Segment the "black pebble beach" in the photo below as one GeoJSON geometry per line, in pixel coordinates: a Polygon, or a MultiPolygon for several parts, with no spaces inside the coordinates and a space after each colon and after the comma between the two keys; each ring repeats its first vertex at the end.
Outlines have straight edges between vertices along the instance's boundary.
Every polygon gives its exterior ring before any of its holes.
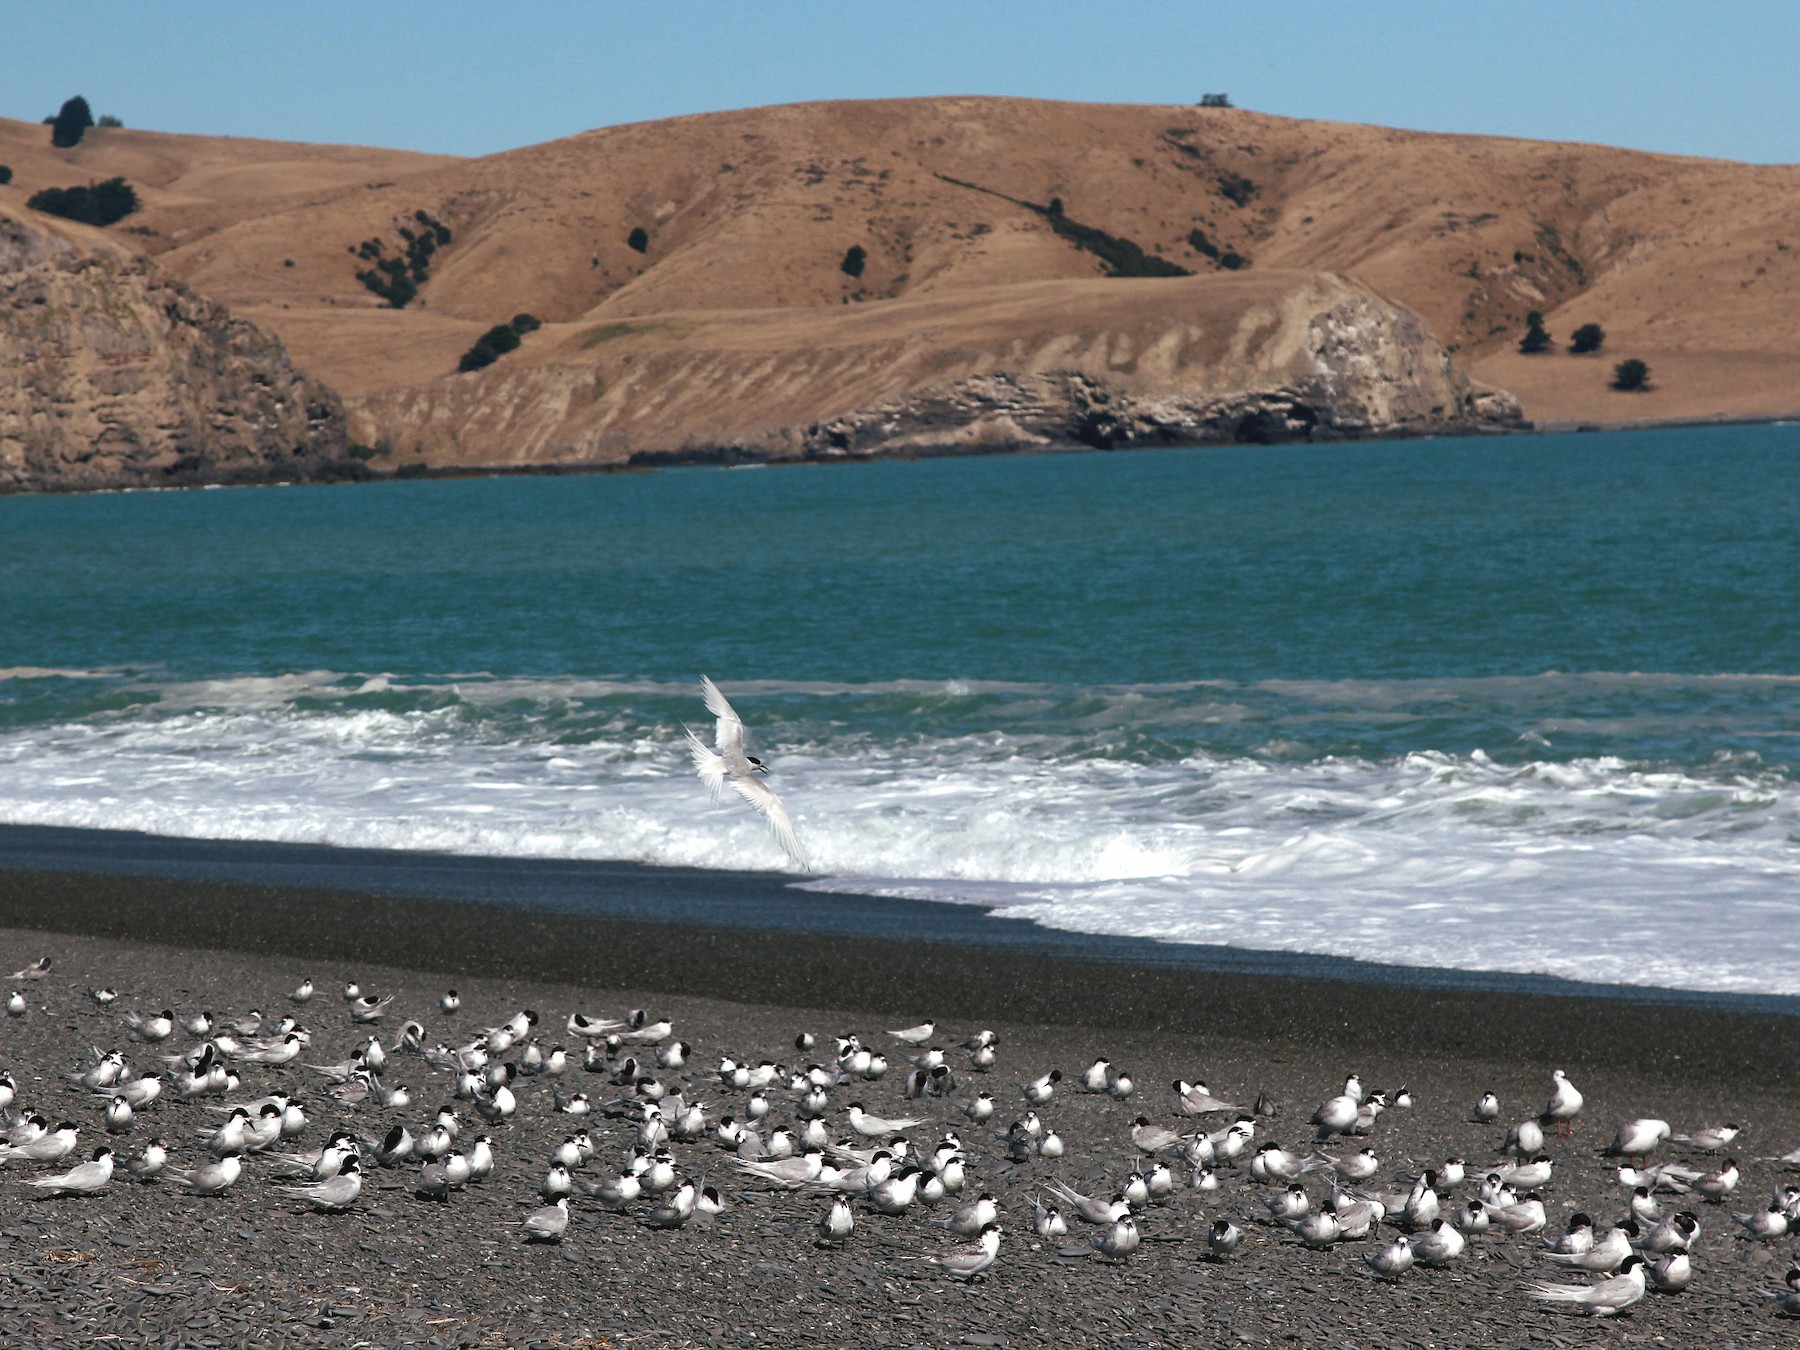
{"type": "MultiPolygon", "coordinates": [[[[848,1134],[841,1108],[857,1096],[876,1114],[929,1116],[912,1136],[926,1148],[954,1128],[969,1154],[966,1196],[992,1191],[1006,1232],[999,1261],[983,1279],[960,1285],[920,1258],[948,1243],[923,1206],[895,1219],[864,1210],[841,1250],[816,1247],[813,1228],[829,1197],[774,1191],[740,1176],[713,1140],[676,1148],[681,1172],[719,1187],[727,1208],[712,1224],[659,1233],[577,1196],[563,1243],[526,1245],[522,1228],[556,1142],[585,1126],[598,1149],[582,1180],[622,1165],[632,1133],[628,1122],[554,1113],[549,1079],[521,1077],[516,1117],[495,1129],[496,1172],[439,1204],[413,1195],[413,1169],[376,1170],[350,1214],[318,1215],[276,1193],[258,1159],[226,1195],[205,1199],[119,1176],[97,1197],[41,1199],[22,1181],[58,1168],[15,1161],[0,1168],[0,1322],[7,1344],[248,1346],[1269,1345],[1348,1343],[1443,1347],[1793,1345],[1796,1331],[1759,1292],[1778,1287],[1800,1244],[1740,1239],[1729,1213],[1765,1207],[1772,1188],[1800,1178],[1768,1159],[1800,1146],[1795,1021],[1776,1012],[1137,967],[976,947],[594,919],[313,890],[133,877],[0,871],[0,971],[52,957],[49,977],[18,983],[29,1010],[0,1020],[0,1065],[18,1079],[18,1105],[81,1124],[83,1155],[101,1140],[100,1101],[62,1080],[100,1049],[124,1049],[139,1072],[163,1067],[123,1031],[122,1010],[295,1013],[314,1034],[305,1062],[343,1060],[364,1038],[337,992],[347,978],[395,1000],[379,1028],[390,1046],[409,1017],[451,1045],[528,1007],[540,1011],[539,1042],[580,1047],[563,1029],[570,1012],[615,1017],[637,1005],[669,1018],[694,1053],[686,1069],[658,1075],[722,1114],[739,1113],[745,1093],[724,1089],[714,1071],[722,1056],[794,1066],[830,1056],[830,1037],[853,1030],[897,1064],[883,1081],[833,1091],[832,1134],[848,1134]],[[1528,1280],[1588,1280],[1542,1262],[1537,1237],[1482,1236],[1455,1267],[1377,1282],[1362,1263],[1368,1241],[1311,1252],[1265,1218],[1264,1187],[1228,1165],[1214,1194],[1192,1192],[1178,1156],[1173,1197],[1141,1213],[1142,1248],[1122,1263],[1087,1254],[1085,1225],[1046,1245],[1032,1233],[1029,1200],[1050,1176],[1109,1195],[1138,1164],[1128,1133],[1137,1114],[1181,1129],[1170,1081],[1203,1078],[1217,1095],[1279,1103],[1256,1137],[1308,1148],[1307,1116],[1354,1070],[1371,1086],[1408,1087],[1415,1105],[1383,1114],[1366,1142],[1382,1157],[1381,1186],[1454,1153],[1469,1160],[1468,1196],[1510,1124],[1541,1110],[1557,1067],[1587,1095],[1574,1138],[1547,1142],[1558,1168],[1544,1192],[1553,1232],[1580,1209],[1606,1224],[1622,1215],[1624,1192],[1598,1150],[1627,1117],[1663,1116],[1679,1131],[1735,1121],[1744,1181],[1725,1205],[1680,1198],[1703,1222],[1692,1287],[1599,1324],[1529,1298],[1528,1280]],[[934,1015],[960,1083],[952,1101],[989,1090],[999,1106],[991,1124],[973,1127],[944,1100],[905,1101],[900,1046],[884,1033],[934,1015]],[[995,1133],[1026,1109],[1016,1085],[1058,1066],[1066,1078],[1040,1116],[1068,1145],[1060,1161],[1009,1162],[995,1133]],[[1072,1091],[1077,1072],[1104,1055],[1138,1084],[1125,1102],[1072,1091]],[[956,1044],[984,1026],[999,1034],[999,1064],[988,1074],[969,1073],[956,1044]],[[1206,1259],[1205,1227],[1220,1216],[1245,1228],[1244,1249],[1224,1265],[1206,1259]],[[1504,1103],[1499,1124],[1472,1124],[1469,1107],[1489,1089],[1504,1103]],[[305,976],[319,992],[297,1010],[284,997],[305,976]],[[108,1010],[85,995],[99,984],[120,991],[108,1010]],[[463,1000],[451,1016],[436,1001],[453,984],[463,1000]],[[792,1045],[801,1029],[820,1038],[810,1057],[792,1045]]],[[[414,1090],[405,1110],[340,1106],[305,1068],[244,1066],[243,1099],[291,1088],[307,1103],[312,1124],[292,1148],[317,1148],[339,1124],[376,1135],[402,1119],[418,1130],[451,1095],[450,1078],[399,1052],[383,1077],[414,1090]]],[[[117,1145],[131,1153],[153,1134],[170,1142],[172,1166],[199,1161],[216,1112],[163,1095],[117,1145]]],[[[562,1085],[608,1103],[623,1091],[572,1063],[562,1085]]],[[[773,1120],[793,1120],[793,1094],[775,1087],[773,1120]]]]}

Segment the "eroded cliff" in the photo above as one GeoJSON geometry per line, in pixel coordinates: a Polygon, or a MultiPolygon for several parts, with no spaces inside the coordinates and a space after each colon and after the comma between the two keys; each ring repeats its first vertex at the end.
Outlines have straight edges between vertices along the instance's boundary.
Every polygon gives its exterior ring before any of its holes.
{"type": "Polygon", "coordinates": [[[296,371],[280,341],[170,278],[157,267],[88,229],[0,208],[0,491],[88,489],[306,480],[357,475],[361,466],[349,456],[343,407],[335,392],[296,371]]]}

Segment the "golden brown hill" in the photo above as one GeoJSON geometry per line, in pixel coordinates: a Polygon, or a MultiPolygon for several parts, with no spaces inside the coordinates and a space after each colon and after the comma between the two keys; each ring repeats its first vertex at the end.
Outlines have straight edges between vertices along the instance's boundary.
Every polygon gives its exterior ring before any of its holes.
{"type": "MultiPolygon", "coordinates": [[[[760,310],[792,311],[780,349],[790,354],[842,340],[841,310],[934,299],[950,347],[966,353],[1001,287],[1055,281],[1092,281],[1157,260],[1229,283],[1232,253],[1262,272],[1337,273],[1413,310],[1474,375],[1518,393],[1533,418],[1619,419],[1800,412],[1800,170],[1644,154],[1604,147],[1418,133],[1212,109],[949,98],[793,105],[613,127],[475,160],[106,130],[72,152],[50,151],[44,127],[0,122],[0,158],[19,173],[12,192],[122,173],[139,183],[146,209],[117,230],[195,286],[280,333],[303,366],[345,392],[361,424],[403,439],[452,418],[425,406],[474,408],[479,389],[560,364],[589,380],[615,352],[571,341],[572,325],[724,329],[760,310]],[[365,239],[396,255],[421,210],[451,230],[413,304],[390,311],[355,279],[365,239]],[[1554,335],[1597,320],[1610,335],[1600,359],[1511,354],[1527,309],[1542,309],[1554,335]],[[485,327],[522,311],[550,322],[487,373],[449,378],[457,357],[485,327]],[[1656,393],[1620,396],[1604,388],[1612,360],[1642,355],[1655,371],[1656,393]],[[860,275],[843,268],[851,247],[864,251],[860,275]]],[[[429,459],[573,458],[601,429],[527,456],[507,439],[538,434],[490,421],[457,443],[429,436],[429,459]]],[[[1055,350],[1057,307],[1019,304],[1011,320],[1023,352],[1055,350]]],[[[1170,330],[1182,325],[1201,285],[1166,301],[1140,281],[1114,280],[1170,330]]],[[[806,408],[748,392],[724,420],[751,434],[778,405],[789,428],[806,408]]],[[[892,393],[874,376],[809,409],[825,419],[847,393],[872,406],[892,393]]],[[[771,355],[771,389],[804,385],[808,377],[771,355]]],[[[908,368],[924,379],[932,334],[918,333],[908,368]]],[[[687,392],[679,383],[659,392],[665,407],[687,392]]]]}

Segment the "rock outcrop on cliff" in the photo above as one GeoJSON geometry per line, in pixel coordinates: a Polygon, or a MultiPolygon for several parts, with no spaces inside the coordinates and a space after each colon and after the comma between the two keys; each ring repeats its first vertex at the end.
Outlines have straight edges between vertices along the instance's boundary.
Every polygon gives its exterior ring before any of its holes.
{"type": "Polygon", "coordinates": [[[349,398],[357,439],[388,438],[382,463],[553,465],[614,465],[723,458],[781,460],[1024,449],[1321,440],[1519,428],[1523,422],[1511,396],[1472,385],[1416,315],[1353,281],[1331,274],[1270,272],[1171,279],[1040,282],[853,307],[671,314],[620,323],[546,325],[523,349],[484,371],[349,398]]]}
{"type": "Polygon", "coordinates": [[[334,391],[296,371],[280,341],[163,274],[158,267],[82,227],[0,208],[0,492],[308,480],[358,474],[361,465],[349,456],[343,406],[334,391]]]}

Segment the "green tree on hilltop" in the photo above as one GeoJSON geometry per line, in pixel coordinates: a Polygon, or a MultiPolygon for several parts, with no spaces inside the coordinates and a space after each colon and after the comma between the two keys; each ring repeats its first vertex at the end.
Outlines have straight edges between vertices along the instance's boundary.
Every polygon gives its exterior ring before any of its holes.
{"type": "Polygon", "coordinates": [[[1587,323],[1576,328],[1571,335],[1570,350],[1572,354],[1588,354],[1599,351],[1605,341],[1605,332],[1598,323],[1587,323]]]}
{"type": "Polygon", "coordinates": [[[76,95],[65,102],[52,122],[52,145],[58,148],[71,148],[79,144],[86,130],[94,125],[94,119],[89,105],[83,96],[76,95]]]}
{"type": "Polygon", "coordinates": [[[1526,333],[1517,346],[1521,354],[1538,354],[1548,350],[1551,344],[1551,337],[1544,327],[1541,313],[1535,310],[1528,312],[1526,318],[1526,333]]]}

